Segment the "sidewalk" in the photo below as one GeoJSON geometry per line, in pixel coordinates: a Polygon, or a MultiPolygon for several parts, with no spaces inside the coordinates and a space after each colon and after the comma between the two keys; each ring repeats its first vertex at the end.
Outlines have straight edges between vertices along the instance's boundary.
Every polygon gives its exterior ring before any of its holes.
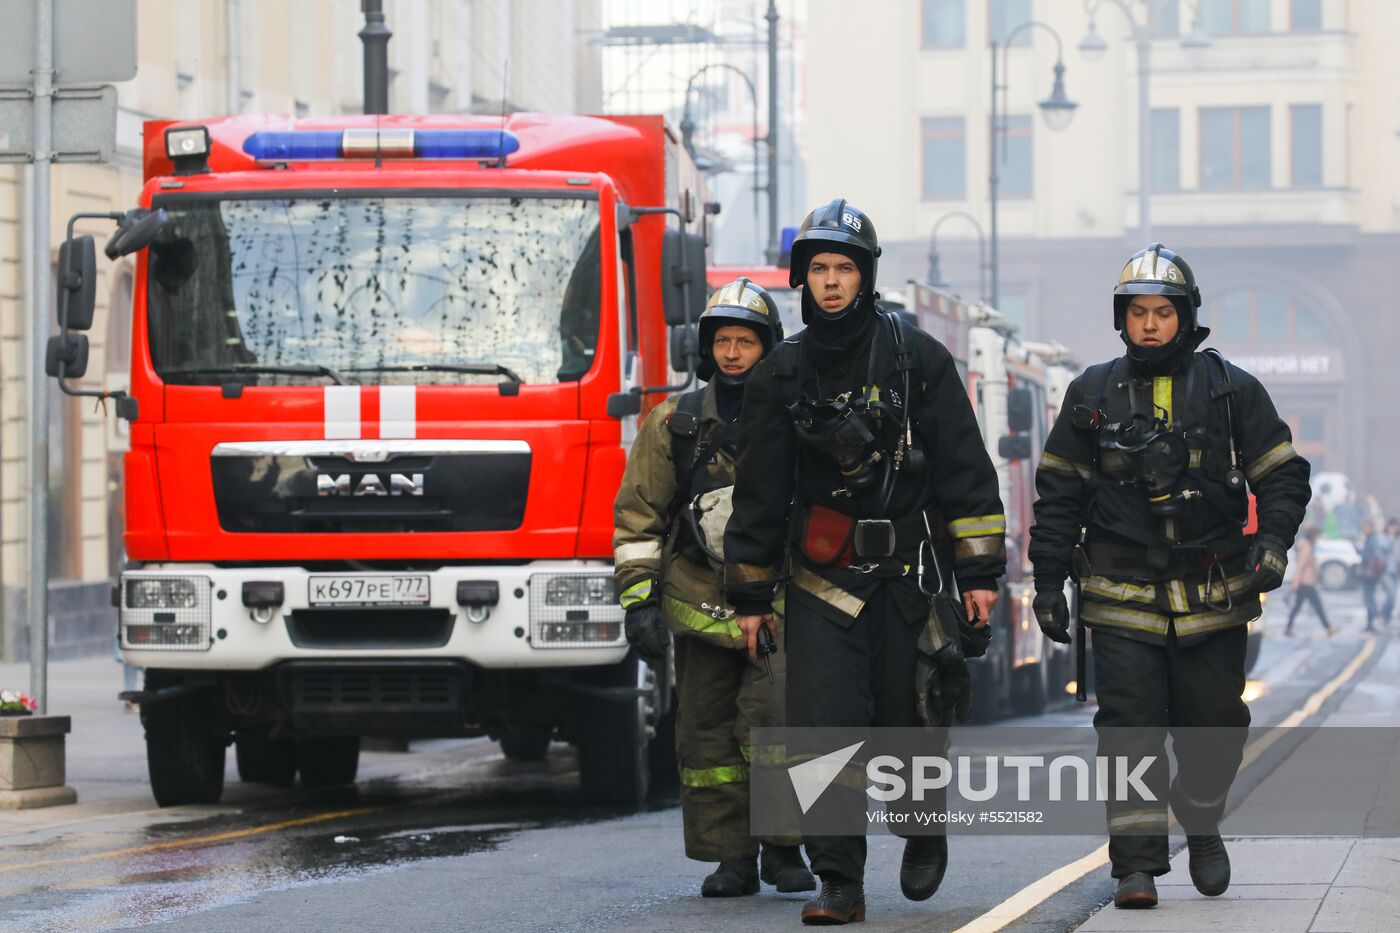
{"type": "MultiPolygon", "coordinates": [[[[1086,933],[1159,933],[1216,929],[1265,933],[1384,933],[1400,924],[1400,839],[1343,837],[1230,838],[1228,817],[1224,825],[1232,866],[1232,887],[1220,898],[1206,898],[1196,892],[1188,877],[1188,853],[1184,850],[1173,860],[1171,873],[1158,879],[1159,906],[1151,911],[1123,911],[1107,905],[1078,928],[1086,933]]],[[[1384,636],[1376,643],[1377,660],[1323,723],[1328,726],[1394,727],[1400,724],[1400,638],[1384,636]]],[[[1393,807],[1393,800],[1377,804],[1393,807]]]]}

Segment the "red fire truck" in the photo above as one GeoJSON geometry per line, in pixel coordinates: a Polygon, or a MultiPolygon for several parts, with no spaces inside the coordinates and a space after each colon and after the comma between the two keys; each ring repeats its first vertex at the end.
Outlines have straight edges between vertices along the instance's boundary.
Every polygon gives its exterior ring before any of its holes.
{"type": "Polygon", "coordinates": [[[1070,381],[1077,373],[1064,346],[1018,340],[1015,327],[986,305],[968,303],[921,282],[910,281],[909,288],[918,323],[948,347],[962,374],[990,455],[997,470],[1007,521],[1007,573],[992,621],[994,636],[987,656],[973,663],[974,711],[979,718],[994,718],[1006,711],[1024,715],[1041,713],[1050,697],[1066,692],[1074,675],[1072,653],[1046,639],[1032,614],[1033,582],[1027,554],[1035,493],[1034,469],[1070,381]]]}
{"type": "MultiPolygon", "coordinates": [[[[701,211],[700,177],[663,118],[516,114],[504,118],[352,116],[317,120],[261,116],[146,124],[141,207],[121,216],[108,255],[136,254],[130,393],[117,406],[131,422],[125,465],[125,547],[131,562],[114,593],[125,660],[146,670],[140,701],[154,798],[162,805],[218,800],[230,743],[244,781],[326,787],[355,780],[361,737],[496,736],[508,758],[541,758],[552,739],[575,744],[583,793],[594,801],[635,804],[647,793],[649,742],[664,722],[670,687],[628,651],[611,576],[612,505],[638,415],[661,397],[668,376],[667,327],[696,319],[704,303],[704,236],[686,229],[701,211]]],[[[68,392],[87,367],[84,329],[92,324],[93,241],[71,227],[61,255],[60,335],[51,342],[49,368],[68,392]]]]}

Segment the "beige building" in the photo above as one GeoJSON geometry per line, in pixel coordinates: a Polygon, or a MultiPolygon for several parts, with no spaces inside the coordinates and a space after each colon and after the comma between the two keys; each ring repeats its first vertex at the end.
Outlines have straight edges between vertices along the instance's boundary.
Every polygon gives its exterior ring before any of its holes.
{"type": "MultiPolygon", "coordinates": [[[[1000,305],[1031,337],[1061,339],[1089,362],[1122,352],[1109,318],[1109,290],[1125,257],[1145,243],[1138,225],[1138,61],[1126,10],[1150,33],[1151,235],[1185,255],[1200,279],[1215,346],[1264,380],[1314,468],[1346,471],[1390,511],[1400,511],[1400,482],[1390,464],[1400,450],[1392,432],[1377,432],[1400,393],[1400,369],[1391,360],[1400,334],[1389,273],[1400,252],[1400,66],[1392,38],[1400,33],[1400,4],[1355,0],[1112,0],[1087,4],[1057,0],[896,0],[863,6],[857,17],[839,0],[809,0],[803,96],[809,204],[845,195],[870,213],[886,246],[880,274],[886,288],[927,273],[930,234],[941,217],[965,210],[988,231],[990,41],[1030,19],[1049,25],[1062,38],[1065,88],[1078,107],[1067,129],[1051,131],[1036,106],[1051,93],[1057,42],[1047,29],[1025,29],[1006,55],[1006,155],[1000,163],[1000,305]],[[1096,29],[1107,47],[1097,62],[1078,50],[1090,21],[1085,7],[1096,8],[1096,29]],[[1197,54],[1182,47],[1197,15],[1211,43],[1197,54]]],[[[949,218],[937,235],[943,275],[968,296],[977,294],[977,244],[970,222],[949,218]]]]}
{"type": "MultiPolygon", "coordinates": [[[[138,77],[118,87],[118,157],[109,165],[59,165],[52,170],[52,228],[55,259],[68,216],[77,211],[116,211],[135,206],[142,186],[139,161],[142,121],[152,118],[195,118],[232,112],[269,112],[311,116],[362,111],[362,14],[357,0],[138,0],[138,77]]],[[[386,0],[391,111],[402,113],[496,112],[501,109],[597,113],[601,108],[601,69],[597,47],[588,40],[598,30],[601,0],[386,0]]],[[[50,566],[52,578],[53,656],[109,649],[114,631],[106,582],[121,563],[121,460],[126,425],[84,401],[61,396],[51,384],[50,566]]],[[[0,509],[0,566],[4,597],[0,604],[0,660],[25,655],[27,640],[23,596],[27,581],[29,399],[25,383],[25,329],[31,315],[27,281],[28,168],[0,166],[0,509]]],[[[132,261],[109,264],[99,253],[98,306],[86,386],[122,387],[129,353],[132,261]]],[[[78,227],[104,242],[111,228],[100,223],[78,227]]]]}

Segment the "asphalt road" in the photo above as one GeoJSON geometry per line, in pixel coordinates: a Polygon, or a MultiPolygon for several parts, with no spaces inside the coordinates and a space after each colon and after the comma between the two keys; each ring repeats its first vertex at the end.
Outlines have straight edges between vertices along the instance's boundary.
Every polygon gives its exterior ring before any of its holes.
{"type": "MultiPolygon", "coordinates": [[[[97,723],[105,741],[73,742],[69,778],[83,797],[80,820],[0,821],[0,930],[84,931],[141,927],[186,931],[539,929],[688,930],[797,928],[802,895],[779,895],[766,888],[760,896],[719,902],[698,897],[698,884],[710,866],[687,861],[681,851],[680,819],[674,796],[639,814],[587,808],[576,798],[573,753],[557,744],[544,764],[508,763],[488,740],[420,742],[407,752],[369,751],[362,756],[361,781],[352,789],[328,795],[239,785],[230,759],[229,788],[221,805],[158,810],[149,802],[138,724],[114,702],[97,723]]],[[[933,901],[910,904],[899,894],[897,873],[903,840],[872,836],[867,875],[868,930],[955,930],[1050,872],[1100,847],[1099,827],[1087,827],[1083,837],[955,836],[948,875],[933,901]]],[[[1270,631],[1250,686],[1255,724],[1278,723],[1347,665],[1361,648],[1359,596],[1333,593],[1329,607],[1347,629],[1335,639],[1321,639],[1313,624],[1301,623],[1299,639],[1280,638],[1282,605],[1272,607],[1270,631]]],[[[1043,901],[1008,930],[1072,930],[1112,896],[1105,870],[1094,872],[1043,901]]],[[[1087,725],[1093,709],[1065,700],[1035,722],[1087,725]]],[[[105,691],[119,680],[112,664],[112,684],[54,685],[55,709],[65,690],[105,691]]]]}

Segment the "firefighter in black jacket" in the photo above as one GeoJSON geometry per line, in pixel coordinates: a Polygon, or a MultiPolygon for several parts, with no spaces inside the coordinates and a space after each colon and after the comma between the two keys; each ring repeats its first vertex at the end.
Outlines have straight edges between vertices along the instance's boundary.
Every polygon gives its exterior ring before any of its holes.
{"type": "Polygon", "coordinates": [[[1080,590],[1080,621],[1092,629],[1101,756],[1156,757],[1145,777],[1155,799],[1109,800],[1110,854],[1118,907],[1152,907],[1158,901],[1153,878],[1168,871],[1167,801],[1188,835],[1191,879],[1201,893],[1216,897],[1229,886],[1229,861],[1217,827],[1240,760],[1251,716],[1242,698],[1248,623],[1262,614],[1259,594],[1281,585],[1287,556],[1310,496],[1308,463],[1292,448],[1290,433],[1260,382],[1213,351],[1195,352],[1210,332],[1196,320],[1201,296],[1185,260],[1157,243],[1130,258],[1114,291],[1114,324],[1128,348],[1123,358],[1091,367],[1071,384],[1035,474],[1038,494],[1030,551],[1036,583],[1035,613],[1050,638],[1070,642],[1065,580],[1073,572],[1080,590]],[[1179,768],[1168,790],[1164,739],[1170,729],[1179,768]],[[1250,489],[1255,494],[1258,528],[1252,538],[1243,534],[1250,489]]]}
{"type": "MultiPolygon", "coordinates": [[[[811,212],[800,229],[792,250],[790,283],[802,289],[803,330],[755,367],[746,388],[733,507],[725,542],[725,587],[753,653],[759,624],[770,615],[774,588],[786,570],[787,721],[789,726],[920,726],[919,708],[932,709],[931,725],[946,726],[951,708],[966,701],[966,666],[959,655],[919,668],[918,639],[929,628],[931,580],[919,573],[932,546],[954,570],[969,617],[989,620],[1003,568],[1005,521],[996,476],[951,355],[938,341],[875,307],[878,242],[870,219],[840,198],[811,212]]],[[[822,876],[822,890],[803,910],[804,923],[841,923],[864,918],[865,838],[861,836],[806,838],[812,869],[822,876]]],[[[945,836],[909,837],[900,871],[904,895],[919,901],[934,894],[947,863],[945,836]]]]}

